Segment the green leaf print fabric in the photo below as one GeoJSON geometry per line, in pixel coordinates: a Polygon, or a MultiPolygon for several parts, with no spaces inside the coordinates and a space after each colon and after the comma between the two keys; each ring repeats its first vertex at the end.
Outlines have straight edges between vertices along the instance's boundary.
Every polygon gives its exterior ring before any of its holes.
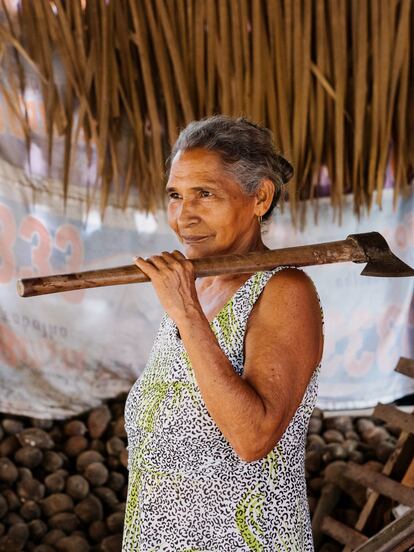
{"type": "MultiPolygon", "coordinates": [[[[179,337],[175,323],[164,313],[145,370],[130,390],[125,407],[125,425],[128,436],[129,476],[122,552],[275,552],[313,552],[313,545],[304,471],[305,444],[309,419],[315,404],[320,365],[315,369],[300,405],[281,439],[265,458],[252,462],[244,462],[235,453],[209,414],[197,385],[189,358],[179,337]]],[[[211,323],[217,341],[239,375],[243,373],[243,341],[249,314],[267,282],[276,273],[286,267],[278,267],[272,270],[257,272],[240,287],[211,323]]]]}

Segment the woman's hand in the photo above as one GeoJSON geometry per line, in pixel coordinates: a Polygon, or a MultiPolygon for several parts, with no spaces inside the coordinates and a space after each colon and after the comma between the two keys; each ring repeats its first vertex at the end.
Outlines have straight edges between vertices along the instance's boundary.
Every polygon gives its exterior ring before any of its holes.
{"type": "Polygon", "coordinates": [[[195,286],[195,277],[193,263],[177,250],[175,250],[171,253],[162,251],[161,255],[154,255],[144,260],[142,257],[133,257],[134,263],[150,278],[157,295],[164,309],[177,326],[189,317],[196,310],[202,313],[195,286]]]}

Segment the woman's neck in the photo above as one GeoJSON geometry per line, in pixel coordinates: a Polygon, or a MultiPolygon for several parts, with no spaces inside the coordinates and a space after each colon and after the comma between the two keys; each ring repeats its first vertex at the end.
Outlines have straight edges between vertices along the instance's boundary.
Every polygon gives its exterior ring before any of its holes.
{"type": "MultiPolygon", "coordinates": [[[[197,286],[197,290],[206,289],[212,286],[227,284],[236,281],[246,280],[251,274],[225,274],[203,277],[201,278],[202,284],[197,286]]],[[[263,243],[260,233],[256,238],[256,239],[240,247],[236,248],[228,254],[246,254],[255,251],[264,251],[270,249],[263,243]]]]}

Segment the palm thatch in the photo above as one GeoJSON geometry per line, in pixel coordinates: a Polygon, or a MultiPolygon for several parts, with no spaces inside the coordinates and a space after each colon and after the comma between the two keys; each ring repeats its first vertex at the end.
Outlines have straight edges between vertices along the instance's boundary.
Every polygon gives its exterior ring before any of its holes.
{"type": "Polygon", "coordinates": [[[97,169],[102,213],[108,203],[110,189],[115,191],[115,203],[124,207],[133,186],[138,190],[139,208],[152,211],[163,205],[164,161],[181,128],[192,120],[216,113],[247,116],[271,128],[280,148],[297,170],[288,192],[293,223],[305,225],[304,199],[311,199],[317,220],[318,185],[323,167],[327,167],[331,181],[331,203],[340,216],[344,193],[353,193],[355,214],[359,217],[364,208],[371,209],[375,192],[380,207],[387,165],[391,163],[395,179],[394,205],[399,195],[408,193],[410,173],[414,166],[414,12],[412,0],[69,0],[21,0],[16,14],[1,0],[3,15],[0,30],[0,61],[6,49],[14,55],[19,71],[1,82],[1,92],[19,119],[30,147],[30,129],[23,99],[25,86],[24,64],[36,67],[42,87],[51,162],[54,136],[65,135],[64,191],[67,195],[74,146],[82,135],[90,151],[97,151],[97,169]],[[65,69],[66,85],[58,88],[54,72],[56,55],[65,69]],[[121,154],[120,145],[127,135],[129,145],[126,156],[121,154]]]}

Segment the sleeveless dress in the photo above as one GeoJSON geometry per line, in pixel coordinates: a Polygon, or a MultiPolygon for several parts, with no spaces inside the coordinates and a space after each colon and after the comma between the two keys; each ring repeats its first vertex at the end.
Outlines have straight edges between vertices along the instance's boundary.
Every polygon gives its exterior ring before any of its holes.
{"type": "MultiPolygon", "coordinates": [[[[189,359],[173,320],[165,312],[145,369],[130,391],[125,406],[125,425],[128,437],[128,465],[129,475],[122,552],[228,552],[253,551],[314,552],[305,477],[305,448],[308,423],[316,401],[320,363],[314,371],[297,411],[276,446],[265,458],[251,462],[242,461],[233,450],[209,414],[197,385],[189,359]]],[[[281,266],[272,270],[255,273],[241,286],[211,322],[211,327],[221,348],[239,375],[243,372],[243,344],[246,325],[251,310],[267,282],[275,273],[288,266],[281,266]]]]}

